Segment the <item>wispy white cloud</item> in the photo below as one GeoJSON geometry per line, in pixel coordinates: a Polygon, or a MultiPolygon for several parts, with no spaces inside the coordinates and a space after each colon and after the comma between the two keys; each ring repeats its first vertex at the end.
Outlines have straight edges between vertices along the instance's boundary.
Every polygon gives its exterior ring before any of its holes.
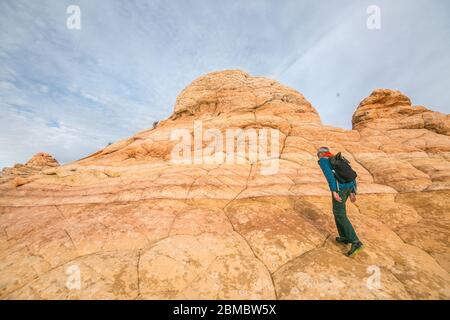
{"type": "Polygon", "coordinates": [[[445,112],[449,111],[450,95],[447,89],[450,83],[449,31],[450,27],[448,16],[450,5],[446,0],[424,1],[376,1],[382,10],[382,30],[369,32],[366,27],[366,8],[371,2],[364,0],[321,1],[275,0],[222,1],[216,0],[88,1],[48,0],[44,1],[4,0],[0,2],[0,156],[0,167],[24,161],[40,150],[49,152],[62,162],[72,161],[93,152],[111,142],[150,127],[153,121],[169,116],[178,93],[195,78],[207,72],[231,68],[241,68],[255,75],[268,76],[299,90],[315,105],[325,123],[350,128],[351,116],[359,101],[377,87],[391,87],[405,91],[416,102],[445,112]],[[66,29],[66,7],[72,4],[80,5],[82,15],[82,30],[66,29]]]}

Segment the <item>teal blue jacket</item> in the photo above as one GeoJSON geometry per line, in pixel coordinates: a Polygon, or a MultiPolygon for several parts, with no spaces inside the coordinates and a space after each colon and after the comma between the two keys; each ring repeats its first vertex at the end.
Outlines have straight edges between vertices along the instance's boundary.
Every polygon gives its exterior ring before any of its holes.
{"type": "Polygon", "coordinates": [[[356,195],[357,187],[356,180],[346,183],[341,183],[336,180],[331,164],[327,156],[319,159],[318,163],[321,168],[324,175],[327,180],[329,187],[329,188],[332,192],[336,192],[340,190],[347,189],[351,189],[353,193],[355,193],[356,195]]]}

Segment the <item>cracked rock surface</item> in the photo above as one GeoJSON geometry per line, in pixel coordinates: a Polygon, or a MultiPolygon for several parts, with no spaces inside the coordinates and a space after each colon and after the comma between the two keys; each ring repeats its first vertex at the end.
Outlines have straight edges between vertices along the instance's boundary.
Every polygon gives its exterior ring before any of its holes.
{"type": "MultiPolygon", "coordinates": [[[[3,170],[0,179],[0,298],[9,299],[450,299],[450,130],[450,116],[412,105],[410,99],[398,91],[379,89],[362,101],[353,116],[353,130],[347,130],[323,125],[314,107],[299,93],[270,79],[255,77],[238,70],[227,70],[208,74],[193,81],[177,98],[173,115],[153,128],[112,144],[85,158],[61,166],[49,155],[39,154],[27,163],[3,170]],[[174,129],[185,129],[194,138],[194,121],[202,121],[203,130],[214,128],[225,134],[226,129],[278,129],[279,134],[278,172],[272,175],[261,174],[264,161],[224,163],[174,164],[170,154],[178,142],[170,139],[174,129]],[[343,153],[358,173],[358,201],[354,204],[348,203],[348,215],[367,248],[353,259],[345,257],[346,248],[334,242],[336,231],[331,210],[331,197],[315,156],[317,148],[324,145],[343,153]]],[[[209,143],[202,141],[200,149],[209,143]]]]}

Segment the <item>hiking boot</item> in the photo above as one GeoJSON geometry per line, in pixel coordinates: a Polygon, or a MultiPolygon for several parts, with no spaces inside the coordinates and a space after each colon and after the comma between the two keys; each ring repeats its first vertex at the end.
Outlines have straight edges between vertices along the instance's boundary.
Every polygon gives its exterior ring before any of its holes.
{"type": "Polygon", "coordinates": [[[358,241],[359,242],[352,243],[352,244],[350,251],[346,254],[350,257],[353,257],[363,249],[363,247],[364,247],[362,242],[358,241]]]}
{"type": "Polygon", "coordinates": [[[344,244],[348,244],[349,242],[346,238],[342,237],[336,237],[336,242],[339,243],[344,244]]]}

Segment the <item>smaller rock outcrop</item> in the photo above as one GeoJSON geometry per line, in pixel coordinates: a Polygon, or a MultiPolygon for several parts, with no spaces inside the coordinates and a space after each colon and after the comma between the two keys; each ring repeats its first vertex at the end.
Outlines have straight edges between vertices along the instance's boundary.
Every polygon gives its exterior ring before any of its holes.
{"type": "Polygon", "coordinates": [[[386,89],[375,89],[372,94],[361,102],[352,118],[353,129],[359,130],[365,128],[369,128],[381,130],[406,129],[426,129],[442,135],[450,135],[450,116],[438,112],[432,111],[422,106],[412,106],[411,100],[405,95],[399,91],[386,89]]]}
{"type": "Polygon", "coordinates": [[[51,155],[46,153],[41,152],[36,154],[25,164],[25,166],[34,168],[39,169],[50,167],[54,167],[59,166],[59,164],[57,160],[52,157],[51,155]]]}
{"type": "Polygon", "coordinates": [[[23,185],[32,181],[32,176],[44,170],[59,166],[58,161],[52,156],[46,153],[41,152],[34,155],[29,161],[24,164],[16,164],[12,167],[6,167],[1,171],[0,176],[0,183],[13,183],[15,187],[23,185]]]}

